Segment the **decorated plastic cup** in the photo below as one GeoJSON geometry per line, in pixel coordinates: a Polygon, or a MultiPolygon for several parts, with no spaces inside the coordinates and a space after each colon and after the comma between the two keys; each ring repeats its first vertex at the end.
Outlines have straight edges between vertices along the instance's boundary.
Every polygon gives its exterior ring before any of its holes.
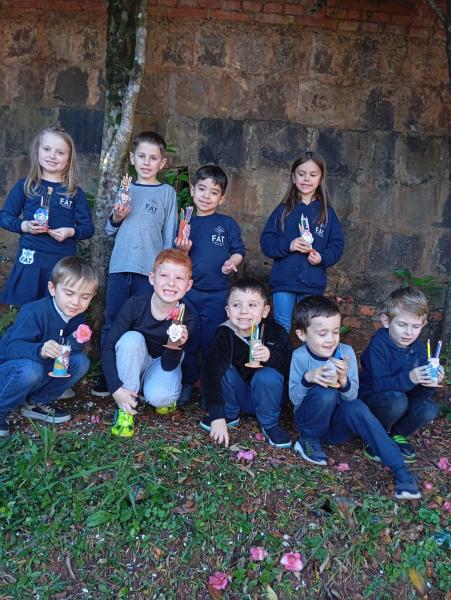
{"type": "Polygon", "coordinates": [[[259,361],[255,359],[254,354],[254,349],[263,344],[261,339],[250,339],[249,342],[249,362],[245,365],[252,367],[257,368],[255,367],[260,367],[261,365],[259,361]]]}
{"type": "Polygon", "coordinates": [[[429,374],[431,379],[434,383],[438,384],[438,370],[440,363],[438,358],[431,357],[428,361],[429,370],[429,374]]]}

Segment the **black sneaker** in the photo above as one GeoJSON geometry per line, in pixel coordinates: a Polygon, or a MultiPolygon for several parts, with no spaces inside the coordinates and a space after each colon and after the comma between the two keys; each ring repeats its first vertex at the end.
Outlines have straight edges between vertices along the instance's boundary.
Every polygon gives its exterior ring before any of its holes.
{"type": "MultiPolygon", "coordinates": [[[[207,416],[203,417],[199,424],[200,427],[205,431],[210,432],[211,430],[211,421],[212,421],[211,417],[207,415],[207,416]]],[[[240,419],[241,418],[237,417],[233,419],[230,419],[226,418],[226,424],[228,428],[235,427],[239,425],[240,423],[240,419]]]]}
{"type": "Polygon", "coordinates": [[[380,458],[376,453],[369,445],[366,445],[365,444],[363,454],[364,452],[364,456],[370,460],[377,462],[382,462],[380,458]]]}
{"type": "Polygon", "coordinates": [[[6,437],[10,435],[10,431],[6,416],[0,416],[0,437],[6,437]]]}
{"type": "Polygon", "coordinates": [[[407,468],[400,468],[394,473],[395,481],[395,498],[401,500],[409,500],[422,498],[415,477],[407,468]]]}
{"type": "Polygon", "coordinates": [[[394,434],[396,435],[392,435],[392,439],[397,445],[400,450],[403,457],[406,462],[414,462],[416,459],[416,453],[414,449],[411,444],[407,441],[406,437],[398,434],[394,434]]]}
{"type": "Polygon", "coordinates": [[[182,387],[180,395],[177,401],[177,407],[184,407],[192,403],[192,395],[194,388],[195,387],[191,384],[183,384],[182,387]]]}
{"type": "Polygon", "coordinates": [[[91,393],[93,396],[100,397],[107,397],[111,395],[107,387],[106,381],[103,375],[101,375],[98,380],[97,384],[91,389],[91,393]]]}
{"type": "Polygon", "coordinates": [[[35,420],[39,420],[50,423],[57,424],[63,423],[68,421],[72,418],[70,412],[55,409],[49,405],[33,405],[25,404],[21,411],[22,416],[30,418],[35,420]]]}
{"type": "Polygon", "coordinates": [[[262,427],[262,431],[271,445],[278,448],[291,448],[291,441],[289,436],[285,429],[278,424],[270,428],[266,428],[266,429],[262,427]]]}
{"type": "Polygon", "coordinates": [[[72,388],[67,388],[57,399],[59,400],[64,399],[62,400],[70,399],[74,398],[76,394],[72,388]]]}
{"type": "Polygon", "coordinates": [[[327,465],[327,456],[323,450],[319,441],[315,440],[304,440],[300,437],[296,443],[295,442],[294,450],[300,454],[305,460],[314,464],[321,465],[327,465]]]}

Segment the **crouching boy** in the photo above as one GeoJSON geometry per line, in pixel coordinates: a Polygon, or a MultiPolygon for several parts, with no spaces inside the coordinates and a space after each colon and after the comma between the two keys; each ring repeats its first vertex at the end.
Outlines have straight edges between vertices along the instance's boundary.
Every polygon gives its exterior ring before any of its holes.
{"type": "MultiPolygon", "coordinates": [[[[109,330],[102,352],[102,367],[109,390],[121,411],[118,415],[136,415],[137,398],[141,389],[146,402],[159,409],[169,407],[174,407],[181,390],[181,365],[183,358],[182,348],[187,341],[193,320],[188,310],[184,311],[180,338],[168,348],[168,330],[171,324],[171,320],[179,317],[179,302],[190,288],[192,284],[191,273],[191,261],[183,251],[175,249],[159,252],[148,280],[154,289],[153,293],[133,296],[126,301],[109,330]]],[[[116,423],[118,429],[122,428],[121,423],[116,423]]],[[[125,435],[124,431],[117,434],[125,435]]]]}
{"type": "Polygon", "coordinates": [[[290,436],[279,424],[279,420],[284,388],[285,379],[288,375],[291,351],[288,335],[282,327],[271,319],[267,319],[270,309],[266,290],[259,282],[249,279],[243,279],[231,287],[228,297],[226,309],[228,320],[217,329],[211,349],[203,364],[202,383],[208,415],[201,420],[200,427],[208,432],[215,441],[228,447],[229,441],[228,428],[239,425],[239,413],[255,414],[269,443],[279,448],[287,448],[291,446],[290,436]],[[252,368],[246,365],[249,361],[250,339],[251,333],[258,325],[262,342],[253,349],[253,358],[261,364],[261,368],[252,368]]]}
{"type": "Polygon", "coordinates": [[[381,424],[364,403],[357,398],[358,384],[358,372],[355,354],[351,346],[339,343],[341,317],[337,303],[321,296],[309,296],[296,305],[293,317],[293,335],[305,344],[293,352],[289,382],[289,394],[295,410],[294,417],[300,436],[294,448],[307,462],[319,465],[327,465],[327,457],[320,444],[340,444],[356,436],[360,437],[377,452],[383,464],[390,468],[395,478],[395,498],[400,499],[415,499],[421,496],[413,476],[406,468],[399,448],[387,434],[381,424]]]}
{"type": "Polygon", "coordinates": [[[93,268],[80,257],[65,257],[55,264],[48,287],[50,296],[24,305],[13,324],[0,340],[0,436],[9,436],[8,416],[15,408],[22,406],[21,415],[34,419],[57,424],[70,420],[71,416],[69,412],[55,409],[52,405],[57,398],[86,374],[89,368],[89,358],[81,351],[82,346],[73,335],[79,326],[86,322],[85,312],[96,292],[98,284],[97,276],[93,268]],[[69,360],[68,377],[51,377],[54,359],[60,355],[63,338],[72,349],[69,360]]]}

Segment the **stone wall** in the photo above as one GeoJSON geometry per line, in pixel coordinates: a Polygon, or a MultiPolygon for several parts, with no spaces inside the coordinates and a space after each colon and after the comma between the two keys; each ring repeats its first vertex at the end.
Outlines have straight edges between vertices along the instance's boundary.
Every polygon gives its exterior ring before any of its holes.
{"type": "MultiPolygon", "coordinates": [[[[135,129],[157,127],[178,150],[174,163],[194,169],[202,162],[216,162],[227,170],[231,181],[225,210],[240,221],[248,249],[247,270],[266,274],[271,263],[259,253],[258,237],[266,219],[286,190],[290,165],[304,146],[316,147],[326,158],[334,201],[347,238],[344,258],[330,273],[330,290],[372,305],[396,285],[392,272],[395,267],[407,267],[417,275],[433,275],[442,281],[449,270],[450,200],[449,88],[443,28],[425,0],[277,0],[150,0],[150,26],[146,77],[138,105],[135,129]]],[[[93,191],[101,135],[106,16],[103,1],[3,0],[0,59],[0,193],[2,197],[18,176],[26,172],[26,147],[34,131],[57,119],[74,134],[81,159],[81,183],[93,191]]],[[[3,255],[9,259],[14,253],[15,237],[2,233],[3,255]]]]}

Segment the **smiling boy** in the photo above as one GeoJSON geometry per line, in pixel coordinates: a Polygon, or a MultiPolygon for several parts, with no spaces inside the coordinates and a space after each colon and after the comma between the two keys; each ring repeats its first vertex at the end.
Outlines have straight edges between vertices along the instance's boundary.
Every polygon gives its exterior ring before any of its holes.
{"type": "MultiPolygon", "coordinates": [[[[437,407],[432,399],[436,383],[431,379],[425,346],[417,339],[426,323],[428,307],[426,298],[422,292],[412,287],[398,289],[391,293],[384,306],[381,316],[383,327],[375,333],[361,358],[362,366],[359,395],[382,424],[385,430],[390,433],[407,461],[415,460],[416,452],[406,438],[433,420],[437,415],[437,407]]],[[[370,459],[380,460],[373,448],[367,448],[366,453],[370,459]]],[[[440,368],[438,374],[438,384],[444,379],[444,370],[440,368]]]]}
{"type": "Polygon", "coordinates": [[[308,296],[297,304],[293,316],[293,335],[305,344],[293,352],[289,380],[289,393],[294,409],[294,420],[300,436],[294,448],[306,461],[318,465],[327,465],[327,457],[321,444],[340,444],[356,436],[361,437],[365,443],[376,449],[383,463],[393,471],[395,479],[395,498],[400,499],[415,499],[421,496],[414,478],[405,466],[399,449],[364,403],[357,398],[358,382],[357,361],[352,347],[339,342],[341,317],[337,303],[322,296],[308,296]],[[330,371],[331,361],[337,372],[333,376],[330,371]]]}
{"type": "Polygon", "coordinates": [[[291,347],[288,336],[283,327],[271,319],[267,319],[270,309],[267,292],[261,284],[251,279],[244,279],[234,284],[229,292],[226,309],[228,320],[218,328],[208,357],[205,361],[202,376],[206,405],[209,414],[201,420],[200,427],[209,433],[213,440],[228,447],[229,441],[228,428],[239,425],[239,413],[255,414],[264,434],[271,445],[280,448],[287,448],[291,446],[289,435],[279,424],[279,420],[285,380],[287,376],[291,354],[291,347]],[[259,325],[261,334],[261,344],[254,349],[253,358],[261,363],[261,368],[248,368],[251,329],[259,325]]]}
{"type": "Polygon", "coordinates": [[[166,348],[168,337],[167,331],[171,323],[171,313],[192,285],[191,272],[191,261],[183,251],[176,249],[160,251],[149,277],[150,283],[153,287],[153,293],[133,296],[125,303],[109,331],[102,352],[102,366],[109,390],[120,409],[129,414],[136,414],[138,392],[142,389],[145,401],[155,407],[167,407],[173,405],[179,396],[181,387],[181,363],[184,355],[180,350],[186,342],[192,327],[193,318],[189,311],[185,312],[182,337],[177,344],[177,348],[166,348]]]}
{"type": "Polygon", "coordinates": [[[34,419],[57,424],[70,420],[70,413],[52,408],[52,403],[72,385],[85,375],[89,368],[89,360],[85,354],[80,351],[82,347],[72,335],[79,325],[83,324],[86,318],[84,314],[96,292],[98,284],[97,276],[93,268],[79,257],[65,257],[56,264],[52,271],[51,279],[48,285],[50,296],[27,304],[20,311],[15,322],[6,332],[0,340],[0,436],[9,436],[9,427],[7,421],[8,414],[17,407],[22,406],[22,415],[34,419]],[[72,347],[68,378],[52,378],[47,374],[52,371],[53,360],[60,354],[62,337],[69,341],[72,347]]]}
{"type": "Polygon", "coordinates": [[[236,272],[246,253],[239,226],[232,217],[217,212],[218,208],[224,203],[228,182],[226,174],[219,166],[205,165],[196,171],[191,182],[191,192],[196,211],[191,220],[189,240],[176,240],[176,246],[188,252],[193,264],[193,286],[187,297],[199,316],[200,324],[200,333],[187,344],[184,368],[184,389],[178,405],[186,404],[192,392],[192,383],[199,378],[198,355],[200,347],[203,357],[208,355],[216,329],[225,319],[225,309],[227,293],[230,286],[230,275],[236,272]]]}

